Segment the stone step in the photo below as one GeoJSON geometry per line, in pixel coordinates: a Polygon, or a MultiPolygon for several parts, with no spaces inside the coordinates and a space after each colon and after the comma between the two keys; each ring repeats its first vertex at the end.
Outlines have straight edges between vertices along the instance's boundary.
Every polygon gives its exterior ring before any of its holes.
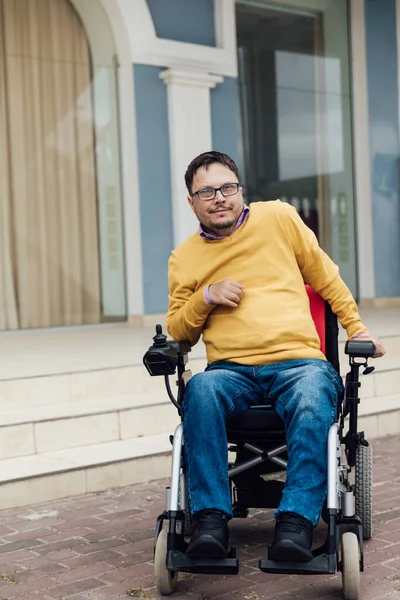
{"type": "MultiPolygon", "coordinates": [[[[362,368],[360,371],[360,380],[361,386],[360,397],[363,398],[377,397],[381,398],[390,395],[400,393],[400,358],[389,358],[383,357],[382,359],[370,360],[368,365],[376,367],[374,371],[367,375],[363,375],[362,368]]],[[[349,369],[348,365],[340,367],[343,378],[349,369]]]]}
{"type": "MultiPolygon", "coordinates": [[[[164,393],[164,385],[163,378],[150,376],[142,364],[115,368],[109,368],[64,374],[55,374],[44,376],[0,380],[0,411],[7,410],[12,410],[17,406],[21,409],[40,406],[79,402],[105,397],[126,396],[132,397],[137,394],[151,394],[160,392],[164,393]]],[[[377,367],[373,377],[383,378],[383,372],[400,370],[400,354],[388,351],[388,355],[372,364],[377,367]]],[[[205,369],[206,363],[206,358],[200,356],[189,361],[188,366],[194,374],[205,369]]],[[[340,357],[342,375],[348,371],[348,357],[341,352],[340,357]]],[[[400,336],[396,336],[393,346],[400,350],[400,336]]]]}
{"type": "MultiPolygon", "coordinates": [[[[126,325],[104,327],[3,335],[0,340],[3,351],[0,363],[0,474],[0,508],[8,508],[167,477],[170,471],[170,436],[179,420],[176,410],[169,401],[162,378],[151,378],[142,364],[143,353],[150,344],[155,329],[134,330],[126,325]]],[[[377,371],[362,378],[359,426],[369,438],[398,432],[400,428],[400,341],[398,313],[370,313],[377,323],[370,329],[382,337],[388,356],[373,363],[377,371]]],[[[206,363],[204,347],[200,342],[190,354],[188,367],[195,373],[204,370],[206,363]]],[[[341,370],[344,375],[348,369],[348,358],[344,354],[344,332],[340,333],[341,370]]]]}
{"type": "Polygon", "coordinates": [[[30,407],[23,410],[0,410],[0,460],[45,453],[68,448],[89,446],[104,443],[162,433],[170,433],[179,421],[177,410],[169,400],[167,394],[158,392],[157,394],[139,394],[135,396],[107,397],[80,402],[30,407]]]}
{"type": "MultiPolygon", "coordinates": [[[[0,461],[0,483],[1,487],[0,502],[0,510],[110,489],[169,477],[171,466],[171,446],[168,433],[173,433],[173,426],[169,432],[97,444],[78,446],[71,448],[16,458],[11,458],[0,461]]],[[[360,404],[359,429],[365,431],[367,439],[389,435],[399,431],[400,417],[400,395],[386,398],[384,405],[378,407],[375,397],[360,404]]]]}
{"type": "MultiPolygon", "coordinates": [[[[0,380],[0,411],[7,410],[12,410],[17,406],[22,409],[33,407],[86,401],[99,398],[120,396],[131,397],[138,394],[152,394],[165,391],[163,377],[151,377],[142,364],[132,365],[61,374],[53,374],[30,377],[0,380]]],[[[204,370],[206,363],[205,356],[190,361],[190,368],[194,373],[204,370]]],[[[173,383],[173,378],[171,378],[171,386],[173,383]]]]}
{"type": "MultiPolygon", "coordinates": [[[[136,382],[136,391],[133,395],[131,387],[120,382],[119,391],[127,392],[118,396],[112,394],[118,379],[116,373],[94,372],[79,375],[88,377],[81,395],[77,394],[67,401],[53,404],[29,405],[24,407],[7,402],[0,405],[0,460],[78,446],[90,445],[171,431],[178,421],[177,411],[170,402],[165,390],[163,378],[153,378],[141,367],[152,387],[152,391],[142,391],[145,385],[136,382]],[[91,394],[101,389],[104,395],[91,397],[91,394]],[[93,383],[95,375],[97,380],[93,383]]],[[[361,376],[361,387],[360,396],[363,401],[372,398],[373,402],[364,405],[371,406],[372,413],[386,411],[384,401],[386,397],[395,398],[400,394],[400,357],[385,359],[374,362],[377,370],[367,376],[361,376]]],[[[202,368],[198,358],[193,370],[202,368]]],[[[19,385],[25,380],[15,380],[14,384],[19,385]]],[[[378,419],[370,420],[371,427],[378,419]]],[[[343,365],[342,373],[346,372],[347,366],[343,365]]]]}
{"type": "MultiPolygon", "coordinates": [[[[151,341],[150,332],[140,331],[142,339],[140,349],[136,348],[130,364],[122,363],[116,367],[110,358],[109,365],[103,356],[103,365],[99,359],[97,368],[90,368],[91,362],[83,358],[94,353],[93,347],[86,342],[88,352],[79,354],[76,360],[72,361],[74,354],[70,353],[65,359],[64,372],[61,363],[53,365],[45,360],[46,356],[42,356],[41,365],[36,365],[36,372],[27,359],[18,370],[18,360],[9,365],[7,370],[0,360],[0,367],[5,372],[0,374],[0,410],[13,410],[16,406],[22,409],[26,407],[60,404],[70,402],[79,402],[109,396],[130,396],[138,394],[164,391],[163,379],[150,377],[141,361],[144,351],[151,341]]],[[[382,338],[387,351],[387,357],[376,363],[378,372],[400,368],[400,335],[391,335],[387,333],[382,338]],[[394,367],[389,366],[392,361],[394,367]]],[[[206,363],[204,344],[198,343],[189,355],[189,367],[194,373],[204,370],[206,363]]],[[[341,330],[339,343],[341,370],[344,374],[348,367],[348,357],[343,353],[345,333],[341,330]]],[[[106,345],[106,331],[110,334],[113,330],[107,328],[105,332],[94,330],[97,335],[102,335],[97,342],[106,345]]],[[[57,343],[61,340],[50,338],[56,354],[57,343]]],[[[8,343],[20,338],[8,337],[8,343]]],[[[72,335],[72,331],[62,335],[72,335]]],[[[84,337],[81,341],[84,347],[84,337]]],[[[45,346],[40,352],[45,352],[45,346]]],[[[123,356],[116,355],[122,360],[123,356]]],[[[127,346],[128,341],[123,338],[127,346]]]]}
{"type": "Polygon", "coordinates": [[[13,458],[1,461],[0,476],[1,491],[0,498],[0,510],[9,508],[22,506],[129,485],[167,477],[170,472],[170,453],[171,445],[167,433],[86,446],[82,446],[19,458],[13,458]]]}
{"type": "Polygon", "coordinates": [[[400,393],[381,397],[365,398],[361,396],[361,401],[359,407],[359,431],[363,430],[368,438],[381,437],[400,433],[400,393]]]}

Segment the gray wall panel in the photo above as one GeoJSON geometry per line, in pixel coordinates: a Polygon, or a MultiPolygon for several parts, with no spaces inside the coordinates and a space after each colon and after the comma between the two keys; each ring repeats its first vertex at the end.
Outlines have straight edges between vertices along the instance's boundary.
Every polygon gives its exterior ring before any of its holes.
{"type": "Polygon", "coordinates": [[[134,65],[134,72],[139,178],[142,256],[143,268],[144,310],[146,314],[166,312],[168,304],[168,291],[167,262],[173,246],[173,230],[171,196],[170,165],[166,85],[159,79],[160,68],[142,65],[134,65]]]}

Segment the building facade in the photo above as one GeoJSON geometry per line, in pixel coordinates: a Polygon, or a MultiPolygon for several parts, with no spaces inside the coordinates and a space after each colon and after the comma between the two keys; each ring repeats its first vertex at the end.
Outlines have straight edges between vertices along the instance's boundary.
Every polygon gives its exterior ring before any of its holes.
{"type": "Polygon", "coordinates": [[[0,0],[0,331],[124,321],[141,324],[166,311],[168,302],[167,263],[171,250],[196,230],[196,221],[187,203],[183,174],[192,157],[210,148],[228,153],[238,162],[246,202],[263,201],[279,198],[294,205],[338,266],[356,298],[367,304],[400,305],[399,76],[400,0],[85,0],[29,0],[29,10],[24,0],[0,0]]]}

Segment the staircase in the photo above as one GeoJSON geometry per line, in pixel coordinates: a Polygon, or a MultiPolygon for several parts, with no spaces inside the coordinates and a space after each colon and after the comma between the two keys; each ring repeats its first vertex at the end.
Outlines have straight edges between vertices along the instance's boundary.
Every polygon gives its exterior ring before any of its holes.
{"type": "MultiPolygon", "coordinates": [[[[179,422],[179,418],[165,391],[163,379],[150,377],[140,361],[154,334],[154,328],[134,329],[126,325],[0,335],[0,480],[1,486],[0,509],[15,507],[167,477],[170,470],[170,447],[169,436],[179,422]]],[[[400,321],[397,309],[375,309],[368,323],[372,331],[379,331],[389,356],[376,362],[376,372],[361,378],[360,429],[364,429],[368,439],[400,432],[400,321]],[[380,327],[370,325],[373,319],[380,327]]],[[[199,344],[190,354],[189,366],[194,373],[203,370],[206,362],[203,346],[199,344]]],[[[347,359],[342,352],[342,374],[347,371],[347,359]]]]}

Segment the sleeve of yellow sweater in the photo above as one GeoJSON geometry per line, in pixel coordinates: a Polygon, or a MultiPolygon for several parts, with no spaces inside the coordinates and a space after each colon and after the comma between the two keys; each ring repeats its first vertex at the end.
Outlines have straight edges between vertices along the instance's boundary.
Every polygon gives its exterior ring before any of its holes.
{"type": "Polygon", "coordinates": [[[319,246],[316,236],[305,224],[299,216],[296,210],[288,204],[284,204],[282,225],[286,230],[294,250],[299,267],[303,276],[304,281],[308,284],[328,302],[342,325],[346,330],[349,339],[358,334],[367,332],[367,328],[363,324],[359,315],[356,303],[349,289],[340,276],[338,267],[319,246]]]}
{"type": "Polygon", "coordinates": [[[196,291],[193,286],[180,268],[178,259],[173,252],[169,260],[168,269],[169,291],[170,289],[169,301],[169,305],[166,322],[168,331],[173,338],[178,341],[188,340],[191,345],[195,345],[199,339],[203,329],[206,319],[215,306],[207,303],[204,297],[204,288],[196,291]]]}

